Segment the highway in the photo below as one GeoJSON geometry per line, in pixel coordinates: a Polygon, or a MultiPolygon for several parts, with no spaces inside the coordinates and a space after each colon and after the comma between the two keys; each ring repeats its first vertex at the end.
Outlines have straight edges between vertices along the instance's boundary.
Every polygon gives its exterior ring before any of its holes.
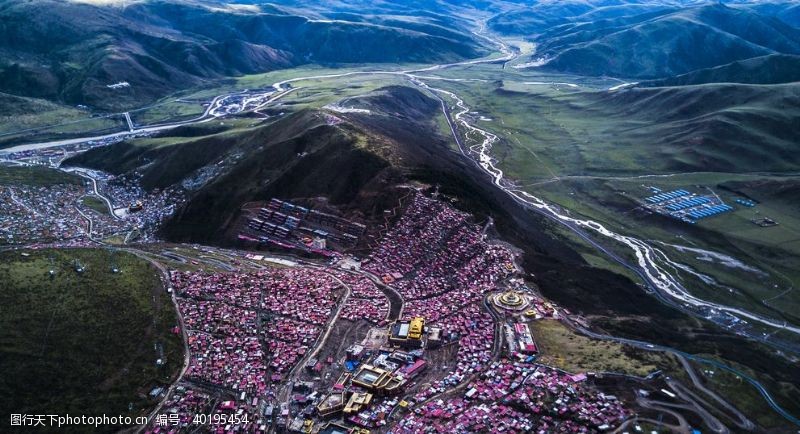
{"type": "MultiPolygon", "coordinates": [[[[202,115],[195,118],[183,121],[169,123],[157,124],[129,129],[109,134],[87,137],[83,137],[52,141],[24,144],[11,147],[0,150],[0,154],[19,152],[78,144],[94,141],[100,141],[112,139],[122,139],[131,136],[140,134],[157,132],[171,129],[185,125],[206,122],[217,118],[211,114],[213,109],[218,108],[219,100],[235,94],[228,94],[214,97],[202,115]]],[[[132,121],[127,124],[133,126],[132,121]]],[[[128,114],[125,118],[130,118],[128,114]]]]}

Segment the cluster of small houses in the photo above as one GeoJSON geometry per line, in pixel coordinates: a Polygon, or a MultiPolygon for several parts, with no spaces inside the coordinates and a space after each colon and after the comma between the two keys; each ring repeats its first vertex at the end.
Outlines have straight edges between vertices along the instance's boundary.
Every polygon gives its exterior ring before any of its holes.
{"type": "Polygon", "coordinates": [[[425,316],[429,323],[459,313],[464,306],[480,301],[484,295],[515,270],[513,253],[505,247],[488,243],[485,239],[480,227],[469,222],[469,215],[456,210],[442,202],[420,195],[416,195],[397,224],[385,236],[362,268],[383,278],[384,282],[393,285],[405,299],[404,311],[409,316],[425,316]]]}
{"type": "MultiPolygon", "coordinates": [[[[497,323],[484,304],[484,297],[515,272],[513,253],[507,248],[486,242],[479,227],[468,222],[468,216],[436,200],[417,195],[408,206],[406,212],[363,266],[372,276],[338,270],[297,267],[247,273],[172,272],[172,280],[189,336],[191,362],[185,378],[194,385],[219,387],[236,397],[224,409],[254,416],[246,427],[227,427],[220,432],[264,431],[271,415],[277,416],[272,422],[292,432],[348,433],[365,434],[375,429],[401,433],[448,432],[603,432],[630,415],[613,396],[604,395],[585,383],[586,375],[572,375],[535,363],[535,357],[521,350],[508,352],[500,361],[495,332],[497,323]],[[345,292],[342,282],[350,288],[350,297],[341,309],[341,318],[352,321],[364,319],[386,329],[387,340],[375,348],[368,341],[350,346],[342,360],[309,360],[305,367],[312,378],[320,375],[322,365],[342,364],[325,388],[318,378],[312,382],[293,381],[292,405],[277,402],[275,387],[315,344],[345,292]],[[457,344],[455,359],[443,368],[446,373],[420,379],[428,366],[427,352],[438,345],[457,344]],[[389,301],[372,279],[380,279],[403,295],[405,319],[388,324],[389,301]]],[[[187,388],[173,394],[163,411],[186,415],[209,407],[207,396],[187,388]]],[[[525,315],[540,317],[556,315],[552,305],[531,296],[525,315]]],[[[518,330],[515,336],[526,336],[525,330],[518,330]]],[[[536,350],[531,337],[527,345],[536,350]]]]}
{"type": "Polygon", "coordinates": [[[259,396],[267,390],[267,370],[263,348],[257,336],[233,337],[235,336],[216,337],[202,332],[188,331],[188,342],[190,354],[190,363],[185,375],[189,378],[208,385],[219,386],[238,392],[244,392],[249,396],[259,396]]]}
{"type": "Polygon", "coordinates": [[[182,298],[177,301],[187,329],[217,335],[238,337],[256,335],[258,327],[256,312],[225,303],[215,301],[186,299],[182,298]]]}
{"type": "Polygon", "coordinates": [[[184,191],[179,187],[171,187],[164,189],[155,189],[151,191],[145,191],[141,186],[138,178],[116,177],[99,172],[93,171],[91,176],[99,178],[98,187],[112,202],[114,209],[124,208],[128,210],[124,220],[128,226],[140,228],[149,236],[157,226],[173,215],[176,210],[185,200],[184,191]]]}
{"type": "MultiPolygon", "coordinates": [[[[273,372],[279,375],[291,369],[299,358],[313,345],[334,309],[337,298],[341,292],[340,284],[331,275],[309,268],[288,268],[252,273],[230,273],[172,272],[172,284],[176,293],[181,297],[179,303],[187,328],[197,332],[240,339],[244,336],[255,337],[257,342],[263,341],[268,347],[269,366],[273,372]],[[259,328],[259,321],[263,321],[263,327],[259,328]]],[[[266,363],[267,357],[263,355],[261,363],[266,363]]],[[[262,352],[260,345],[256,352],[262,352]]]]}
{"type": "MultiPolygon", "coordinates": [[[[192,384],[201,388],[218,388],[235,398],[230,401],[236,412],[248,415],[249,424],[214,427],[222,432],[249,432],[266,430],[269,415],[264,412],[265,399],[274,399],[274,387],[313,345],[332,313],[341,289],[339,284],[331,275],[309,268],[288,268],[248,273],[171,272],[171,285],[178,298],[178,303],[187,331],[190,362],[184,377],[188,384],[183,386],[183,393],[172,393],[162,412],[168,414],[180,414],[181,421],[189,417],[189,413],[206,404],[196,402],[205,394],[192,388],[192,384]]],[[[153,432],[171,432],[172,426],[160,427],[152,426],[153,432]]]]}
{"type": "Polygon", "coordinates": [[[333,271],[334,275],[351,289],[350,297],[347,301],[340,315],[344,319],[351,321],[366,320],[374,324],[385,325],[388,316],[390,307],[388,299],[372,280],[361,274],[357,274],[340,271],[333,271]]]}
{"type": "Polygon", "coordinates": [[[494,327],[494,321],[490,314],[478,303],[463,307],[462,314],[453,315],[434,324],[442,329],[445,340],[458,341],[458,347],[455,363],[444,377],[426,387],[419,390],[413,398],[414,402],[422,402],[433,396],[444,392],[460,384],[467,378],[480,372],[493,359],[493,349],[495,344],[494,327]]]}
{"type": "Polygon", "coordinates": [[[161,413],[167,416],[162,424],[152,420],[145,431],[146,434],[152,434],[175,433],[185,430],[194,426],[193,421],[194,415],[199,414],[210,414],[213,410],[213,400],[209,394],[193,388],[182,385],[177,385],[172,394],[168,396],[163,405],[164,411],[161,413]]]}
{"type": "Polygon", "coordinates": [[[400,220],[387,234],[363,268],[381,276],[398,290],[405,300],[404,315],[410,317],[425,317],[431,330],[436,330],[441,343],[458,342],[456,362],[449,374],[422,391],[414,398],[419,401],[455,385],[491,360],[494,343],[494,321],[482,305],[483,296],[514,271],[513,253],[504,247],[485,242],[479,226],[469,223],[467,214],[458,211],[442,202],[417,194],[411,201],[400,220]]]}
{"type": "Polygon", "coordinates": [[[94,190],[87,185],[61,184],[46,186],[17,185],[13,186],[0,186],[0,243],[17,244],[36,242],[56,242],[68,240],[78,240],[87,238],[90,218],[94,223],[92,227],[92,235],[96,238],[102,238],[116,234],[126,234],[133,229],[139,229],[143,236],[150,237],[159,224],[173,214],[177,206],[183,199],[177,190],[154,191],[146,194],[139,188],[131,184],[120,186],[101,182],[103,192],[109,196],[116,203],[126,203],[133,194],[139,207],[121,219],[112,217],[109,211],[99,212],[83,203],[83,199],[90,196],[94,190]]]}
{"type": "MultiPolygon", "coordinates": [[[[80,198],[88,192],[85,186],[66,184],[60,184],[46,187],[38,187],[23,185],[11,187],[0,186],[0,241],[9,244],[21,244],[39,241],[60,241],[86,238],[88,222],[78,209],[86,214],[92,211],[80,204],[80,198]]],[[[98,216],[98,220],[107,221],[111,226],[101,226],[104,233],[109,229],[113,231],[114,225],[110,216],[98,216]]]]}
{"type": "Polygon", "coordinates": [[[446,398],[429,400],[401,420],[392,431],[397,433],[458,432],[551,433],[578,433],[604,431],[616,426],[630,414],[614,396],[605,395],[585,385],[586,375],[570,375],[545,366],[529,363],[521,354],[517,359],[506,359],[487,364],[476,379],[472,380],[457,395],[446,398]]]}

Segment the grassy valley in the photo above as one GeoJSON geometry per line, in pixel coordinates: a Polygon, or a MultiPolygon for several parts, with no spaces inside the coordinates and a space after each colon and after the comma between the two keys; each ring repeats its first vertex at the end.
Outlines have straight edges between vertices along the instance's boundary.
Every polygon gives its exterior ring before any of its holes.
{"type": "Polygon", "coordinates": [[[85,104],[98,109],[119,111],[142,106],[175,91],[231,76],[256,73],[306,64],[335,64],[389,62],[444,62],[479,56],[485,49],[463,28],[445,27],[421,18],[414,21],[388,19],[382,24],[336,20],[315,20],[272,6],[238,8],[234,6],[216,7],[198,2],[134,2],[125,7],[101,6],[84,3],[38,0],[23,2],[6,1],[0,4],[0,16],[4,24],[0,29],[0,52],[7,53],[6,60],[0,63],[0,92],[42,98],[73,104],[85,104]]]}
{"type": "MultiPolygon", "coordinates": [[[[797,292],[786,290],[798,283],[797,262],[800,223],[793,214],[798,162],[794,157],[795,129],[789,126],[800,111],[797,85],[755,86],[729,84],[663,88],[635,88],[610,91],[533,83],[536,77],[522,78],[497,83],[495,87],[448,84],[457,94],[466,95],[469,106],[485,108],[479,114],[488,118],[480,124],[501,136],[501,140],[493,149],[505,171],[523,190],[622,232],[653,241],[671,257],[716,280],[713,286],[682,270],[676,270],[701,297],[724,304],[742,306],[769,316],[784,317],[796,323],[797,292]],[[754,208],[740,207],[734,212],[690,226],[640,209],[641,199],[649,195],[648,185],[668,190],[684,188],[703,194],[715,194],[731,205],[738,198],[750,198],[760,203],[754,208]],[[762,271],[755,273],[697,259],[702,254],[675,246],[724,252],[762,271]],[[752,222],[763,215],[781,222],[778,226],[763,229],[752,222]]],[[[624,247],[616,250],[622,256],[630,254],[624,247]]],[[[592,258],[593,248],[582,252],[592,258]]]]}

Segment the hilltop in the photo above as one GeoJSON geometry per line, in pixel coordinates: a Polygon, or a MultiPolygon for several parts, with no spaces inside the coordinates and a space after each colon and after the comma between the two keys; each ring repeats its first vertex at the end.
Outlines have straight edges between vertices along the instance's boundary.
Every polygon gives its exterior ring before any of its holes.
{"type": "Polygon", "coordinates": [[[379,198],[386,181],[401,182],[405,168],[426,164],[422,151],[424,147],[446,149],[447,145],[434,131],[430,118],[439,107],[436,102],[409,88],[391,87],[365,99],[365,103],[377,108],[369,101],[392,102],[396,105],[385,115],[377,113],[351,120],[340,114],[310,109],[302,110],[263,125],[235,132],[223,132],[200,137],[186,137],[168,146],[141,146],[131,142],[123,142],[107,147],[97,148],[68,160],[65,164],[87,166],[119,174],[139,173],[144,188],[162,188],[181,183],[192,186],[191,200],[165,230],[168,237],[177,240],[221,240],[241,205],[246,202],[274,197],[327,197],[332,204],[350,208],[366,207],[378,209],[383,200],[379,198]],[[408,113],[406,120],[399,118],[393,123],[372,121],[393,114],[399,110],[408,113]],[[432,140],[423,143],[417,134],[393,134],[402,131],[428,131],[432,140]],[[406,97],[398,108],[396,98],[380,98],[380,93],[406,97]]]}

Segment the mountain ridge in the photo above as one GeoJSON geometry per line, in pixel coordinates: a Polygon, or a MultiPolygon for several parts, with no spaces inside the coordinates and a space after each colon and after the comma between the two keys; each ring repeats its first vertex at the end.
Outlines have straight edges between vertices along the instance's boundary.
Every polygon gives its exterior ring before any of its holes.
{"type": "Polygon", "coordinates": [[[205,3],[156,1],[132,4],[124,8],[40,0],[21,3],[9,1],[0,3],[0,55],[0,92],[44,98],[70,104],[83,104],[98,108],[120,110],[153,101],[172,92],[226,77],[263,72],[309,63],[332,64],[363,63],[446,62],[481,56],[486,50],[467,31],[420,24],[409,30],[396,20],[390,25],[311,19],[267,6],[267,12],[239,11],[211,7],[205,3]],[[115,83],[127,83],[124,88],[108,88],[115,83]]]}

